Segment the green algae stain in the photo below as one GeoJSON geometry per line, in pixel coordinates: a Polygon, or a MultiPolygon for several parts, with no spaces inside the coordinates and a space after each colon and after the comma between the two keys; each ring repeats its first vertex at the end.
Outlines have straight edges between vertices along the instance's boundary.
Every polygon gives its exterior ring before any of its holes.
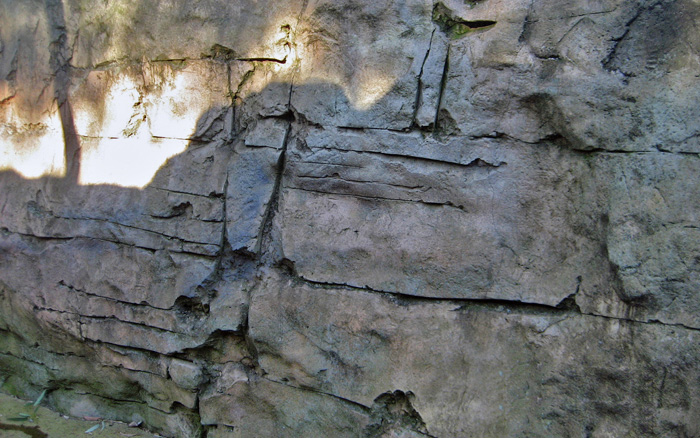
{"type": "MultiPolygon", "coordinates": [[[[19,423],[10,421],[10,418],[15,417],[18,412],[27,411],[27,402],[0,392],[0,437],[7,438],[83,437],[110,438],[122,438],[126,437],[141,438],[158,436],[139,428],[131,428],[124,423],[113,421],[104,420],[104,429],[102,429],[102,422],[92,421],[87,421],[83,419],[69,418],[43,407],[38,407],[35,418],[31,421],[19,423]],[[90,433],[85,432],[95,426],[99,426],[90,433]]],[[[29,406],[33,407],[36,402],[32,401],[29,406]]]]}
{"type": "Polygon", "coordinates": [[[478,20],[470,21],[462,19],[454,15],[452,11],[441,3],[437,2],[434,6],[432,16],[432,20],[450,39],[459,39],[471,33],[478,31],[488,30],[496,25],[496,21],[486,20],[478,20]]]}

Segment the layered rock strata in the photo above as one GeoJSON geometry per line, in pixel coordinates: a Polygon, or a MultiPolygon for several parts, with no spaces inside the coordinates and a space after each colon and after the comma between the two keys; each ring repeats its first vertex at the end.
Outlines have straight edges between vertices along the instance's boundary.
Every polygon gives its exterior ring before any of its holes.
{"type": "Polygon", "coordinates": [[[0,374],[1,390],[30,398],[47,389],[46,403],[61,412],[139,422],[169,437],[305,436],[312,437],[694,436],[699,434],[700,326],[700,31],[700,5],[695,0],[616,0],[545,2],[514,0],[437,1],[160,1],[4,0],[0,3],[0,374]]]}

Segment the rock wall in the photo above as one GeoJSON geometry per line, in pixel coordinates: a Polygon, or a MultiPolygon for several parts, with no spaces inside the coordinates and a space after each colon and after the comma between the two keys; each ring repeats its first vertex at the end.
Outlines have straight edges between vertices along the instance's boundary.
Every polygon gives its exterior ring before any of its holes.
{"type": "Polygon", "coordinates": [[[700,289],[700,3],[696,0],[570,0],[554,2],[517,0],[296,1],[1,0],[0,9],[0,376],[3,391],[31,398],[47,388],[47,403],[63,413],[139,421],[167,436],[208,438],[267,436],[321,437],[692,436],[700,435],[700,289]]]}

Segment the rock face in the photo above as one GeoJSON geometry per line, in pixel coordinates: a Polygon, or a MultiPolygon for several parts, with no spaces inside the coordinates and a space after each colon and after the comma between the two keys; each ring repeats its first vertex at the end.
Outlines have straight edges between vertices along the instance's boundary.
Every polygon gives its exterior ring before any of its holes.
{"type": "Polygon", "coordinates": [[[0,0],[0,381],[3,391],[32,398],[47,388],[47,403],[61,412],[139,422],[170,437],[300,436],[310,437],[699,436],[700,343],[700,73],[700,4],[695,0],[534,2],[522,0],[428,1],[172,1],[0,0]]]}

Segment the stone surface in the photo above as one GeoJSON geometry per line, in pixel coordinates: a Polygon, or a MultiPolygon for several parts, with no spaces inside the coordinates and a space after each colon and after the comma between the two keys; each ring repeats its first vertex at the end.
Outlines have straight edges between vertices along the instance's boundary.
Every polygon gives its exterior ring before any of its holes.
{"type": "Polygon", "coordinates": [[[278,436],[427,437],[476,436],[698,436],[699,320],[700,110],[700,6],[695,0],[614,0],[542,2],[519,0],[213,2],[120,0],[96,3],[83,0],[0,0],[0,384],[3,391],[31,398],[46,390],[46,406],[73,415],[139,422],[165,436],[210,437],[278,436]]]}
{"type": "Polygon", "coordinates": [[[631,436],[676,434],[678,426],[691,435],[700,427],[691,414],[698,408],[699,398],[687,391],[700,374],[696,362],[700,352],[693,340],[697,335],[695,330],[584,315],[574,311],[524,305],[512,308],[502,304],[456,303],[419,300],[345,288],[312,287],[289,279],[267,285],[253,297],[250,321],[261,367],[267,371],[267,378],[335,395],[368,406],[381,395],[398,389],[411,395],[411,403],[433,436],[548,436],[598,434],[602,435],[631,436]],[[672,425],[675,418],[686,418],[681,425],[672,425]]]}
{"type": "Polygon", "coordinates": [[[345,403],[330,396],[308,391],[248,375],[243,367],[225,365],[220,371],[220,377],[210,391],[202,395],[201,407],[202,423],[206,425],[215,425],[214,437],[273,436],[292,435],[320,437],[331,431],[336,436],[356,436],[369,421],[367,413],[360,407],[345,403]]]}
{"type": "Polygon", "coordinates": [[[697,232],[699,195],[695,176],[700,169],[698,157],[666,153],[657,154],[621,155],[604,155],[599,158],[596,168],[612,181],[608,188],[608,201],[613,208],[609,209],[605,240],[609,261],[613,268],[615,287],[609,288],[607,293],[592,294],[584,289],[577,301],[592,312],[613,316],[641,320],[656,320],[671,324],[678,324],[698,329],[698,299],[694,286],[698,281],[700,243],[697,232]]]}
{"type": "Polygon", "coordinates": [[[455,138],[447,146],[419,135],[363,135],[336,133],[334,141],[310,135],[304,149],[291,150],[282,187],[280,223],[284,256],[293,263],[297,273],[308,280],[361,287],[420,296],[447,298],[491,298],[556,305],[575,291],[581,278],[597,276],[595,262],[601,246],[587,232],[595,223],[585,224],[585,218],[572,220],[577,210],[586,209],[585,201],[570,187],[580,187],[589,168],[580,156],[555,146],[547,148],[455,138]],[[400,144],[405,151],[400,155],[383,144],[400,144]],[[451,151],[447,157],[440,157],[443,148],[451,151]],[[319,212],[308,216],[308,210],[319,212]]]}
{"type": "Polygon", "coordinates": [[[168,368],[168,372],[173,381],[179,386],[187,389],[194,390],[202,382],[203,378],[202,370],[197,364],[190,362],[177,359],[173,359],[168,368]]]}
{"type": "MultiPolygon", "coordinates": [[[[301,59],[298,77],[291,96],[291,104],[311,121],[326,126],[364,127],[390,129],[406,129],[412,125],[417,102],[416,96],[422,70],[432,40],[433,28],[430,18],[432,4],[424,0],[413,0],[406,2],[386,2],[372,3],[353,0],[333,1],[317,0],[307,6],[308,14],[300,24],[297,56],[301,59]],[[365,20],[347,20],[348,15],[372,18],[365,20]]],[[[439,87],[439,75],[428,75],[430,86],[439,87]]]]}

